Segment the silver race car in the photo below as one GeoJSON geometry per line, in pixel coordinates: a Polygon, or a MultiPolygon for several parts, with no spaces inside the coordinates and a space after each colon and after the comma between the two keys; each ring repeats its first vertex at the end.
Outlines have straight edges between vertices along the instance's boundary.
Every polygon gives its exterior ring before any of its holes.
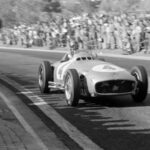
{"type": "Polygon", "coordinates": [[[142,102],[146,99],[148,88],[148,79],[146,69],[142,66],[135,66],[129,71],[125,69],[115,65],[93,57],[93,55],[87,52],[79,51],[81,52],[75,53],[73,57],[69,57],[69,54],[65,54],[65,56],[59,61],[52,64],[47,61],[42,62],[39,67],[38,76],[38,82],[41,93],[50,93],[51,89],[59,89],[64,91],[66,99],[67,104],[71,106],[77,106],[80,98],[80,96],[94,97],[101,96],[129,95],[131,95],[134,101],[138,102],[142,102]]]}

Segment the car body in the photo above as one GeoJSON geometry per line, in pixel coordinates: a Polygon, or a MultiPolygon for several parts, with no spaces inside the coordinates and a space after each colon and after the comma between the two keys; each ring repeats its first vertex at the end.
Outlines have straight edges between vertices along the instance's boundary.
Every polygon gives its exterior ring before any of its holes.
{"type": "MultiPolygon", "coordinates": [[[[139,81],[144,80],[144,83],[141,85],[145,87],[145,95],[142,99],[141,101],[146,98],[147,90],[147,74],[145,69],[143,66],[135,67],[135,72],[131,72],[127,70],[126,69],[93,57],[94,56],[90,53],[85,51],[80,51],[72,56],[71,58],[68,53],[62,58],[63,59],[52,64],[46,65],[52,68],[46,72],[51,72],[48,74],[51,74],[51,79],[48,79],[47,84],[45,85],[47,85],[49,89],[54,88],[65,90],[65,94],[69,93],[71,94],[73,92],[73,96],[76,92],[78,88],[79,90],[77,95],[90,96],[90,97],[105,96],[110,95],[108,96],[121,95],[133,95],[137,94],[137,88],[139,88],[139,81]],[[71,86],[75,86],[76,82],[79,82],[75,88],[74,91],[68,91],[73,87],[71,86]],[[67,77],[69,73],[70,74],[70,81],[67,82],[66,75],[67,77]],[[68,85],[71,84],[73,85],[68,85]]],[[[41,75],[39,72],[39,84],[41,80],[41,75]]],[[[73,100],[69,101],[69,105],[72,105],[73,100]]],[[[45,70],[48,69],[45,65],[45,70]]],[[[70,99],[71,96],[66,99],[70,99]]]]}

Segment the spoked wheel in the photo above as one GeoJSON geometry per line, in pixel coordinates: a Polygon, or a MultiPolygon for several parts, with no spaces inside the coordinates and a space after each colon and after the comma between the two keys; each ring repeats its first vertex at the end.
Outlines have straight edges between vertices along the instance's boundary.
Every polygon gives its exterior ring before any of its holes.
{"type": "Polygon", "coordinates": [[[39,87],[42,87],[44,83],[43,79],[44,77],[44,72],[42,67],[39,68],[38,81],[39,81],[38,84],[39,82],[39,87]]]}
{"type": "Polygon", "coordinates": [[[65,79],[64,86],[65,84],[65,93],[66,101],[69,106],[77,106],[79,101],[80,95],[80,81],[77,71],[74,69],[69,69],[66,74],[65,79]]]}
{"type": "Polygon", "coordinates": [[[50,90],[48,86],[48,82],[53,80],[53,71],[51,66],[49,62],[48,61],[44,61],[41,65],[40,63],[38,74],[38,83],[41,93],[49,93],[49,89],[50,90]]]}
{"type": "Polygon", "coordinates": [[[148,88],[148,80],[147,73],[144,67],[142,66],[138,66],[134,67],[131,71],[131,74],[136,78],[137,82],[137,87],[134,94],[132,94],[133,100],[136,102],[142,102],[146,99],[148,88]]]}
{"type": "Polygon", "coordinates": [[[73,84],[72,81],[71,77],[69,75],[66,77],[65,90],[66,97],[67,101],[69,99],[71,99],[73,87],[72,84],[73,84]]]}

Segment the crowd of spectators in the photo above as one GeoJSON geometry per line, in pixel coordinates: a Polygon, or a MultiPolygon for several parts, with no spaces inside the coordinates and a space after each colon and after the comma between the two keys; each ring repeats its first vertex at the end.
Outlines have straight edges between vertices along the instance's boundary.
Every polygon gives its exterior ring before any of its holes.
{"type": "Polygon", "coordinates": [[[38,46],[42,47],[45,46],[49,47],[50,50],[56,47],[67,47],[74,50],[79,49],[99,49],[97,50],[106,49],[122,49],[124,52],[129,54],[139,52],[143,50],[146,54],[150,52],[150,14],[145,14],[139,15],[131,13],[117,14],[110,14],[98,13],[92,15],[84,14],[80,16],[74,16],[67,19],[66,18],[54,19],[48,22],[44,22],[31,25],[22,24],[18,26],[14,26],[13,28],[2,28],[0,36],[1,43],[11,45],[18,45],[27,47],[38,46]]]}

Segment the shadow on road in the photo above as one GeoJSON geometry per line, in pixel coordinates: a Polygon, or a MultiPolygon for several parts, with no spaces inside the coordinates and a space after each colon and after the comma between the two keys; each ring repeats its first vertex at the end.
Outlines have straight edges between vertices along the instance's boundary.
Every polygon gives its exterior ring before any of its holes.
{"type": "Polygon", "coordinates": [[[150,106],[150,94],[148,94],[144,102],[133,102],[135,101],[131,98],[133,97],[129,95],[127,96],[116,96],[112,97],[108,96],[103,97],[91,98],[86,98],[82,97],[82,101],[83,100],[86,102],[84,103],[79,103],[78,107],[86,107],[87,103],[93,103],[97,105],[97,107],[101,106],[114,107],[135,107],[146,106],[150,106]]]}
{"type": "MultiPolygon", "coordinates": [[[[28,80],[28,78],[22,79],[21,81],[21,77],[16,77],[20,79],[16,81],[30,89],[36,88],[34,93],[42,98],[58,112],[62,116],[98,145],[106,150],[135,150],[133,149],[140,150],[149,150],[150,144],[149,140],[150,138],[150,125],[149,121],[150,111],[150,93],[147,97],[146,101],[142,103],[135,103],[130,96],[108,97],[91,98],[87,99],[88,98],[83,98],[79,101],[79,105],[76,107],[70,107],[66,105],[64,93],[63,95],[60,91],[54,91],[50,94],[40,94],[35,78],[28,80]]],[[[48,127],[55,131],[60,138],[63,138],[64,134],[60,131],[59,127],[53,127],[56,126],[42,111],[39,111],[38,107],[34,105],[28,105],[32,103],[29,99],[22,95],[18,95],[23,99],[24,103],[34,111],[48,127]]]]}

